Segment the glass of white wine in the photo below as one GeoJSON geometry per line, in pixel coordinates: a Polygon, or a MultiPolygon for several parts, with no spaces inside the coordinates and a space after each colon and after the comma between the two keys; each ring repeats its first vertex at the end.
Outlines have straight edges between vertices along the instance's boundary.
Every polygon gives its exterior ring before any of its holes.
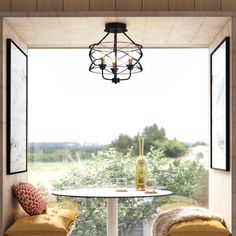
{"type": "Polygon", "coordinates": [[[115,190],[122,192],[126,192],[127,190],[127,178],[118,178],[116,179],[116,183],[117,189],[115,190]]]}
{"type": "Polygon", "coordinates": [[[157,193],[157,182],[155,178],[149,178],[148,180],[147,178],[146,185],[146,192],[149,193],[157,193]]]}

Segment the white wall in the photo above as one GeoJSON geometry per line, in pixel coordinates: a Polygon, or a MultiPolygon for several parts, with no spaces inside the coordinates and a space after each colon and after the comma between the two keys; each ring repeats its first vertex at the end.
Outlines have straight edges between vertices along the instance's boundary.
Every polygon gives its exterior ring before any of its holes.
{"type": "MultiPolygon", "coordinates": [[[[233,170],[235,173],[234,163],[232,157],[235,152],[231,140],[230,147],[231,145],[230,152],[230,171],[228,172],[210,169],[209,174],[209,209],[223,216],[229,229],[232,230],[233,226],[232,217],[232,209],[233,205],[232,198],[232,180],[233,182],[232,176],[233,170]]],[[[230,43],[231,41],[230,50],[231,63],[232,59],[233,52],[232,45],[233,47],[232,40],[232,21],[230,20],[220,32],[216,38],[213,41],[210,46],[210,54],[214,49],[226,36],[230,36],[230,43]]],[[[232,114],[232,98],[233,94],[232,87],[232,81],[236,80],[232,76],[232,62],[230,66],[231,68],[230,76],[231,82],[230,88],[231,94],[230,100],[231,105],[230,112],[230,126],[231,128],[234,121],[232,114]]],[[[232,135],[231,138],[232,141],[232,135]]]]}
{"type": "Polygon", "coordinates": [[[6,175],[6,126],[7,122],[6,117],[6,39],[11,38],[27,55],[27,47],[21,39],[13,30],[4,20],[0,19],[0,42],[2,42],[0,48],[0,65],[4,65],[0,69],[0,108],[1,112],[0,129],[0,173],[0,208],[0,235],[3,235],[4,230],[10,226],[19,215],[23,214],[22,210],[15,200],[11,190],[11,185],[17,183],[21,181],[27,181],[27,172],[13,175],[6,175]]]}

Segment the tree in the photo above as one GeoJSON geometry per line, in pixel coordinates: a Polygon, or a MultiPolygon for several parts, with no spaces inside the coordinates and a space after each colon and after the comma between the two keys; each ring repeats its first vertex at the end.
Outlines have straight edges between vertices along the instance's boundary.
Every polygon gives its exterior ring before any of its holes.
{"type": "Polygon", "coordinates": [[[165,156],[170,157],[181,157],[185,155],[187,148],[187,146],[183,143],[175,139],[173,140],[169,140],[157,141],[155,144],[155,146],[161,148],[163,151],[165,155],[165,156]]]}
{"type": "Polygon", "coordinates": [[[150,126],[146,126],[141,134],[138,133],[134,138],[134,146],[136,155],[138,155],[138,145],[139,141],[138,141],[140,136],[142,136],[144,139],[144,152],[146,153],[150,151],[151,146],[155,146],[155,142],[158,141],[167,139],[166,138],[166,136],[165,129],[161,127],[160,130],[156,124],[154,124],[150,126]]]}
{"type": "Polygon", "coordinates": [[[191,145],[192,147],[201,146],[207,146],[207,143],[205,142],[200,141],[196,142],[191,145]]]}
{"type": "Polygon", "coordinates": [[[158,128],[157,124],[153,124],[153,125],[145,127],[141,135],[137,134],[133,139],[130,136],[122,134],[119,135],[118,139],[115,140],[111,142],[110,147],[116,148],[115,149],[119,152],[125,154],[127,153],[131,146],[133,146],[134,150],[133,154],[137,156],[139,155],[138,150],[139,137],[141,136],[144,137],[144,153],[149,153],[150,149],[152,146],[159,149],[162,149],[164,153],[167,157],[180,157],[185,155],[187,148],[187,146],[183,143],[175,139],[173,140],[169,140],[167,139],[165,130],[163,127],[159,128],[158,128]]]}
{"type": "Polygon", "coordinates": [[[129,136],[124,134],[120,134],[118,138],[118,139],[115,140],[111,142],[110,147],[114,148],[119,152],[123,154],[126,154],[133,144],[133,139],[129,136]]]}
{"type": "Polygon", "coordinates": [[[151,142],[155,141],[156,140],[164,140],[166,137],[165,129],[161,127],[160,130],[156,124],[152,124],[154,125],[148,126],[145,127],[142,135],[146,138],[151,142]]]}

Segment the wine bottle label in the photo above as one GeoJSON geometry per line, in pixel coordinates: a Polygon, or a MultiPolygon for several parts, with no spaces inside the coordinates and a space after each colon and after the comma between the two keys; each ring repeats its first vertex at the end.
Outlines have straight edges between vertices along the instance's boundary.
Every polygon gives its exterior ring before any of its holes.
{"type": "Polygon", "coordinates": [[[146,182],[146,175],[147,171],[146,169],[146,165],[145,165],[146,163],[144,159],[139,159],[136,164],[136,188],[137,190],[144,191],[146,188],[145,184],[146,182]]]}

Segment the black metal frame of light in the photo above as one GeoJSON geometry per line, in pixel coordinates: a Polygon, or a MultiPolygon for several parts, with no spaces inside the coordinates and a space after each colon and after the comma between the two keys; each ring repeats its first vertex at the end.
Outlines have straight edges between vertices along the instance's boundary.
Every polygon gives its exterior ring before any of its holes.
{"type": "Polygon", "coordinates": [[[126,24],[122,23],[106,23],[104,31],[108,33],[97,43],[92,44],[88,47],[90,48],[89,57],[91,61],[91,64],[88,71],[95,73],[102,74],[103,79],[111,81],[116,84],[123,80],[129,80],[132,74],[141,72],[143,69],[139,61],[142,58],[143,54],[141,49],[143,48],[142,45],[135,43],[126,33],[127,31],[126,24]],[[105,41],[110,33],[114,33],[114,41],[105,41]],[[124,34],[126,41],[118,41],[118,34],[124,34]]]}

